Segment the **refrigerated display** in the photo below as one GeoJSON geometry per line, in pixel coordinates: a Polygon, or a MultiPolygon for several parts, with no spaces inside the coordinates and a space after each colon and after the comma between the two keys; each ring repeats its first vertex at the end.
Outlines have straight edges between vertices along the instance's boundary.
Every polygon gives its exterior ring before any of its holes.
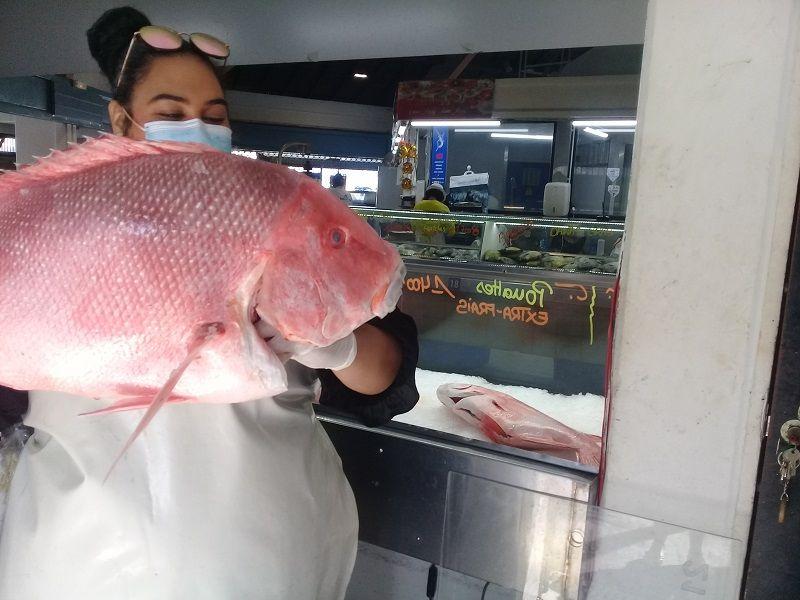
{"type": "Polygon", "coordinates": [[[615,222],[601,222],[582,220],[453,213],[429,213],[374,209],[356,209],[384,239],[396,245],[401,255],[407,258],[462,263],[489,263],[495,265],[547,271],[612,275],[617,274],[624,224],[615,222]]]}

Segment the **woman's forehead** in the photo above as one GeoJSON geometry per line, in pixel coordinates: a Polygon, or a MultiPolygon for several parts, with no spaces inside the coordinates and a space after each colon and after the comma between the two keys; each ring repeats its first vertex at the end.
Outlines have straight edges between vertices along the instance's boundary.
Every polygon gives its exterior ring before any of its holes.
{"type": "Polygon", "coordinates": [[[181,53],[180,54],[159,56],[153,60],[145,76],[139,80],[134,90],[134,100],[147,103],[164,99],[195,104],[220,99],[223,94],[218,80],[211,68],[200,58],[191,54],[181,53]]]}

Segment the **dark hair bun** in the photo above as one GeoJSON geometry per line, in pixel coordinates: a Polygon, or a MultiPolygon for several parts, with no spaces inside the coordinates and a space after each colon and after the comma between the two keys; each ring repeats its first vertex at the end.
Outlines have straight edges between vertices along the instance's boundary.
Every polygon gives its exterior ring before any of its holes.
{"type": "Polygon", "coordinates": [[[92,56],[97,62],[100,68],[111,84],[115,86],[117,73],[134,33],[143,27],[151,24],[145,15],[134,8],[126,6],[108,10],[99,18],[87,32],[87,37],[90,51],[92,56]]]}

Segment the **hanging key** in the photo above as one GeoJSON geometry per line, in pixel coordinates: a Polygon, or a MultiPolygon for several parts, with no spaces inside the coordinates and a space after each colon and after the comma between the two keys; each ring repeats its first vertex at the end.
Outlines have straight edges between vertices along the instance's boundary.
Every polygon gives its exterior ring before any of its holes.
{"type": "Polygon", "coordinates": [[[786,476],[789,480],[794,477],[800,467],[800,451],[797,447],[793,446],[781,452],[778,457],[779,466],[784,465],[786,470],[786,476]]]}
{"type": "Polygon", "coordinates": [[[800,465],[800,450],[796,447],[791,447],[781,452],[778,456],[778,462],[780,470],[780,476],[783,487],[780,499],[778,522],[783,523],[785,519],[785,514],[789,498],[788,493],[788,489],[791,479],[795,476],[800,465]]]}
{"type": "Polygon", "coordinates": [[[780,432],[782,439],[792,446],[800,445],[800,420],[796,419],[787,420],[781,427],[780,432]]]}
{"type": "Polygon", "coordinates": [[[780,524],[784,523],[785,519],[785,514],[789,499],[787,491],[788,485],[788,478],[784,485],[783,491],[780,498],[779,510],[778,519],[778,523],[780,524]]]}
{"type": "Polygon", "coordinates": [[[783,483],[783,487],[779,502],[778,523],[781,524],[785,521],[785,513],[788,502],[788,484],[790,480],[788,476],[788,469],[787,464],[779,455],[779,470],[781,482],[783,483]]]}

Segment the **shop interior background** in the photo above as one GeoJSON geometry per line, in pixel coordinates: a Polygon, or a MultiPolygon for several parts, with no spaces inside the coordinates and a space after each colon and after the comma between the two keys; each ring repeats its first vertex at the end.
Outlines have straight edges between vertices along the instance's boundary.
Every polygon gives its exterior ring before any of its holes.
{"type": "MultiPolygon", "coordinates": [[[[371,57],[396,57],[419,53],[435,56],[516,52],[524,50],[575,49],[633,46],[641,44],[644,37],[646,2],[623,1],[611,3],[569,2],[553,3],[552,7],[537,3],[536,10],[530,10],[530,2],[508,2],[506,16],[495,18],[494,7],[478,2],[465,2],[458,12],[447,8],[414,5],[398,6],[388,19],[380,11],[360,10],[345,7],[337,15],[324,10],[324,3],[318,3],[316,11],[306,3],[303,7],[278,2],[269,17],[251,19],[251,14],[262,14],[257,3],[244,3],[235,11],[216,9],[209,3],[197,3],[190,12],[179,5],[165,6],[144,2],[140,5],[160,23],[186,22],[186,29],[202,29],[203,23],[214,22],[220,36],[235,41],[233,68],[245,65],[327,63],[371,57]],[[397,21],[407,23],[402,36],[393,35],[397,21]]],[[[663,378],[656,378],[659,384],[639,382],[632,390],[622,390],[617,399],[622,405],[616,417],[649,414],[676,426],[677,416],[692,422],[693,440],[711,456],[720,447],[732,448],[731,453],[712,461],[693,461],[685,454],[706,455],[693,445],[684,448],[678,441],[667,453],[642,454],[652,430],[637,424],[638,430],[623,431],[620,425],[614,451],[616,475],[609,485],[608,504],[665,521],[678,522],[744,540],[750,511],[742,500],[750,492],[748,476],[741,482],[736,477],[749,472],[752,460],[744,456],[755,448],[753,435],[748,434],[741,443],[742,431],[756,431],[758,410],[748,405],[745,396],[764,397],[756,384],[731,380],[743,390],[729,389],[718,376],[721,400],[711,400],[691,388],[695,370],[704,369],[703,377],[712,377],[719,370],[685,345],[686,338],[702,334],[719,319],[710,316],[706,329],[690,315],[684,315],[673,324],[674,333],[660,334],[658,347],[641,352],[642,359],[637,361],[635,353],[642,349],[642,344],[634,345],[624,358],[630,361],[624,372],[632,377],[645,359],[662,358],[664,364],[654,361],[668,373],[676,361],[671,356],[681,356],[681,361],[695,358],[687,368],[690,376],[675,384],[683,393],[666,392],[655,387],[664,383],[663,378]],[[641,492],[645,483],[660,493],[641,492]],[[707,482],[700,493],[697,489],[696,481],[707,482]],[[715,419],[707,419],[713,403],[715,419]],[[632,409],[634,401],[643,405],[641,410],[632,409]],[[667,497],[678,502],[661,501],[667,497]]],[[[355,166],[357,171],[377,171],[383,161],[387,134],[392,126],[391,109],[383,106],[337,102],[336,106],[318,104],[313,98],[271,97],[269,105],[254,101],[248,92],[232,91],[233,116],[253,130],[265,123],[273,127],[308,128],[319,134],[335,128],[339,133],[337,143],[319,137],[311,148],[322,157],[371,159],[355,166]],[[341,147],[357,147],[363,150],[348,157],[341,147]],[[353,134],[343,146],[340,142],[343,134],[353,134]],[[381,148],[373,147],[380,140],[381,148]]],[[[82,31],[98,12],[99,3],[89,2],[77,7],[62,7],[33,1],[22,11],[15,6],[9,7],[8,16],[14,27],[29,37],[49,40],[24,55],[14,51],[0,52],[0,75],[26,77],[36,74],[56,73],[76,75],[77,81],[97,90],[101,99],[104,83],[92,72],[93,66],[83,49],[74,44],[74,31],[82,31]]],[[[670,198],[666,194],[657,196],[664,209],[649,208],[638,215],[640,222],[658,226],[652,219],[668,210],[668,202],[675,202],[689,218],[683,218],[680,233],[668,232],[675,242],[681,241],[682,256],[687,257],[695,239],[707,244],[699,252],[717,257],[714,281],[733,280],[745,273],[755,277],[762,271],[751,268],[755,262],[771,265],[770,277],[774,276],[774,261],[765,259],[763,246],[770,243],[771,237],[747,236],[746,247],[733,272],[728,269],[729,261],[713,247],[707,245],[708,236],[698,229],[713,227],[715,222],[735,224],[735,215],[739,214],[739,203],[725,214],[713,214],[711,198],[721,200],[723,191],[728,199],[738,198],[730,185],[746,183],[735,173],[724,173],[724,163],[709,163],[714,171],[706,177],[707,183],[677,175],[669,184],[683,193],[670,198]],[[687,188],[688,181],[700,187],[707,197],[693,205],[692,191],[687,188]]],[[[3,116],[0,132],[6,138],[4,160],[28,160],[32,154],[46,154],[47,148],[68,138],[72,141],[101,127],[100,123],[91,124],[94,112],[84,104],[72,115],[89,115],[82,125],[69,127],[60,138],[47,126],[54,107],[30,104],[26,116],[3,116]],[[36,147],[27,147],[22,141],[27,130],[43,141],[36,147]],[[10,137],[17,137],[14,148],[10,137]],[[46,117],[36,124],[37,117],[46,117]]],[[[671,315],[668,304],[676,299],[669,295],[669,281],[681,279],[682,269],[692,269],[691,261],[669,265],[655,254],[666,250],[665,233],[652,229],[639,235],[637,261],[632,266],[631,288],[640,289],[634,297],[651,314],[671,315]],[[660,270],[651,269],[651,265],[660,265],[660,270]],[[646,248],[654,243],[652,252],[646,248]]],[[[697,148],[721,149],[713,140],[724,140],[732,130],[730,117],[740,115],[723,102],[718,115],[712,112],[701,96],[686,98],[677,82],[670,80],[663,48],[654,45],[650,47],[657,59],[648,67],[660,76],[659,85],[676,85],[678,98],[701,111],[703,121],[693,120],[690,112],[669,124],[659,122],[658,111],[650,112],[648,123],[657,136],[663,134],[662,142],[669,139],[669,130],[685,135],[685,140],[696,134],[697,148]]],[[[535,117],[507,114],[506,118],[529,122],[554,122],[567,117],[563,114],[549,114],[551,98],[527,95],[528,100],[537,102],[535,117]]],[[[686,16],[693,11],[678,2],[673,14],[664,2],[653,13],[657,16],[676,16],[686,27],[684,34],[693,39],[701,37],[691,29],[702,21],[686,16]]],[[[710,56],[706,48],[693,49],[712,65],[736,59],[742,43],[731,46],[721,43],[718,55],[710,56]]],[[[669,57],[670,68],[679,60],[693,66],[693,55],[657,23],[654,27],[674,45],[669,57]]],[[[739,328],[724,328],[728,358],[745,345],[739,328]]],[[[742,300],[747,294],[737,296],[742,307],[735,310],[720,297],[720,313],[740,315],[743,323],[748,310],[755,315],[756,306],[742,300]]],[[[776,115],[768,99],[759,97],[760,105],[753,100],[754,123],[767,126],[762,120],[776,115]]],[[[760,232],[767,208],[754,205],[751,197],[747,209],[748,221],[760,232]]],[[[384,580],[385,588],[398,593],[411,587],[403,585],[404,578],[393,573],[384,580]]],[[[689,85],[705,91],[706,82],[698,72],[686,71],[681,76],[689,85]]],[[[745,352],[730,364],[746,367],[758,358],[749,341],[745,352]]],[[[651,169],[641,171],[648,195],[661,188],[651,169]]],[[[60,91],[56,105],[63,107],[70,96],[70,84],[63,86],[57,80],[47,80],[60,91]]],[[[758,71],[766,76],[765,90],[777,91],[777,64],[774,70],[758,71]]],[[[750,195],[764,192],[762,177],[754,174],[747,183],[750,195]]],[[[280,145],[271,144],[272,152],[286,141],[301,142],[309,140],[304,131],[291,131],[280,145]]],[[[741,89],[731,83],[730,76],[720,76],[727,99],[741,89]]],[[[503,597],[494,585],[487,592],[479,578],[470,587],[486,593],[486,597],[503,597]]],[[[655,102],[652,90],[644,101],[670,115],[670,106],[655,102]]],[[[688,284],[680,289],[690,297],[705,300],[700,292],[688,284]]],[[[752,48],[755,54],[750,68],[755,68],[769,57],[752,48]]],[[[413,567],[414,576],[422,582],[427,561],[413,567]]],[[[755,33],[767,30],[754,13],[751,20],[755,33]]],[[[753,134],[749,125],[738,120],[741,124],[735,135],[753,134]]],[[[764,177],[775,174],[759,158],[753,165],[763,166],[764,177]]],[[[666,432],[666,439],[682,440],[676,429],[666,432]]],[[[690,154],[699,163],[707,160],[707,155],[700,155],[699,150],[690,154]]],[[[697,349],[707,349],[709,357],[715,349],[698,341],[697,349]]],[[[766,52],[773,42],[766,39],[759,46],[766,52]]],[[[414,540],[432,533],[428,529],[409,539],[414,540]]],[[[625,340],[631,340],[633,327],[628,326],[625,340]]],[[[344,167],[336,164],[323,167],[335,169],[344,167]]],[[[747,340],[759,338],[750,331],[747,340]]],[[[553,170],[558,167],[558,158],[554,157],[553,170]]],[[[420,589],[415,578],[413,590],[420,589]]],[[[738,26],[734,19],[732,25],[735,31],[738,26]]],[[[558,77],[539,78],[553,81],[558,77]]],[[[3,94],[11,88],[2,86],[3,94]]],[[[730,318],[726,323],[739,322],[730,318]]],[[[10,100],[5,95],[0,102],[10,100]]]]}
{"type": "MultiPolygon", "coordinates": [[[[494,109],[503,124],[493,131],[470,131],[467,126],[450,129],[447,179],[470,170],[489,174],[490,214],[542,218],[544,186],[551,181],[573,181],[571,218],[612,221],[624,227],[625,201],[610,210],[605,187],[608,167],[620,165],[622,186],[627,190],[634,127],[607,129],[604,137],[587,133],[573,121],[609,113],[615,118],[634,119],[642,47],[635,45],[534,49],[481,53],[231,66],[225,73],[236,153],[252,159],[279,162],[312,177],[328,188],[334,174],[344,175],[352,206],[400,210],[402,192],[392,157],[393,111],[397,88],[401,81],[445,79],[455,74],[464,79],[494,79],[498,88],[494,109]],[[563,81],[572,97],[585,93],[574,82],[590,82],[600,90],[611,81],[613,99],[605,113],[589,102],[582,108],[559,105],[555,94],[538,85],[557,78],[563,81]]],[[[542,337],[535,337],[517,324],[493,331],[481,318],[467,325],[450,308],[407,293],[403,307],[418,322],[421,344],[419,386],[429,398],[446,373],[476,376],[535,405],[581,431],[602,434],[605,405],[603,391],[610,295],[595,309],[566,298],[553,311],[574,311],[542,337]],[[586,320],[591,309],[597,336],[587,339],[586,320]]],[[[52,89],[54,111],[69,123],[64,134],[76,142],[109,129],[105,108],[109,92],[108,84],[92,73],[65,74],[19,79],[5,87],[8,100],[34,97],[41,86],[52,89]]],[[[466,440],[475,447],[491,448],[493,444],[463,424],[455,424],[438,401],[398,418],[397,426],[413,431],[438,431],[448,439],[466,440]]],[[[2,113],[5,161],[25,162],[38,151],[26,147],[26,140],[49,136],[45,116],[2,113]]],[[[483,271],[479,255],[475,268],[452,273],[465,286],[458,297],[466,299],[469,288],[490,277],[505,276],[483,271]]],[[[432,128],[417,127],[419,178],[427,180],[432,128]]],[[[365,570],[390,544],[381,539],[371,539],[367,522],[359,567],[365,570]]],[[[573,284],[570,273],[561,274],[567,286],[585,284],[604,293],[613,286],[613,273],[573,284]]],[[[579,479],[598,470],[532,453],[546,464],[576,468],[579,479]]],[[[529,287],[540,275],[511,273],[508,283],[529,287]]],[[[426,552],[399,546],[390,551],[391,556],[428,558],[426,552]]],[[[592,499],[597,488],[581,480],[577,499],[592,499]]],[[[407,578],[415,571],[405,559],[390,559],[407,578]]],[[[427,272],[423,266],[416,276],[444,276],[448,267],[427,272]]],[[[452,585],[477,585],[454,572],[452,585]]],[[[531,453],[505,448],[503,452],[522,458],[531,453]]],[[[511,591],[519,582],[495,577],[511,591]]]]}

